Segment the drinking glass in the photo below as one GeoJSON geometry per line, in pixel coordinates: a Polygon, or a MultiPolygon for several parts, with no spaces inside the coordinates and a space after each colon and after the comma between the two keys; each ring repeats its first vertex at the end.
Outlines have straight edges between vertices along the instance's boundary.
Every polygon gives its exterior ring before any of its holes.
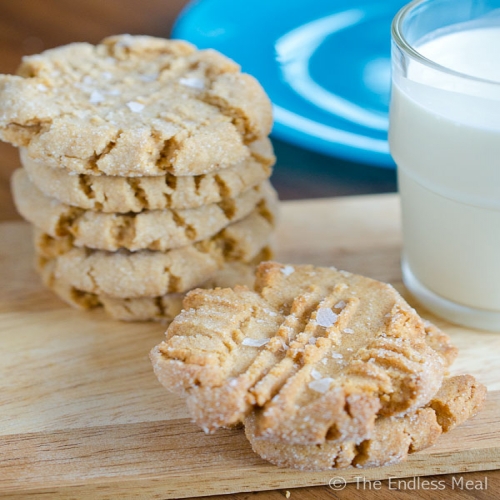
{"type": "Polygon", "coordinates": [[[417,0],[404,7],[395,17],[392,27],[392,86],[389,137],[390,150],[398,168],[398,179],[402,210],[403,236],[402,270],[404,283],[417,300],[434,313],[455,323],[482,329],[500,331],[500,0],[417,0]]]}

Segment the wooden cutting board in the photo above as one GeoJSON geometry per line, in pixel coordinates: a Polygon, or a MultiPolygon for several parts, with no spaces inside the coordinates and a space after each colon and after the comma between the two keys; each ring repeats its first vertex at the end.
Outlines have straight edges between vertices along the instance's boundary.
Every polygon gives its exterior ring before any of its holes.
{"type": "MultiPolygon", "coordinates": [[[[332,477],[340,475],[350,481],[360,475],[370,480],[500,468],[500,335],[455,327],[420,311],[449,333],[461,352],[452,373],[471,373],[488,386],[490,392],[484,410],[461,427],[442,437],[434,447],[411,456],[407,462],[394,466],[364,470],[348,469],[338,472],[309,473],[280,469],[267,463],[253,453],[241,430],[223,430],[208,436],[191,423],[182,400],[167,393],[157,382],[148,360],[148,351],[163,338],[164,326],[157,324],[128,324],[110,320],[102,312],[82,313],[70,309],[42,287],[33,269],[30,230],[26,223],[0,223],[0,496],[93,499],[171,498],[327,484],[332,477]]],[[[403,291],[399,267],[400,237],[398,200],[395,195],[283,203],[278,235],[278,259],[284,262],[334,266],[390,282],[403,291]]]]}

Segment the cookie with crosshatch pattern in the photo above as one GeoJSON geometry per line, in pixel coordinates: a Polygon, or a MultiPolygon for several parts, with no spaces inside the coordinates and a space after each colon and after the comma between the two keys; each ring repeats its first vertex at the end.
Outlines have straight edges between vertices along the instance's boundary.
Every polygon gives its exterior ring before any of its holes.
{"type": "Polygon", "coordinates": [[[242,422],[247,415],[255,411],[255,435],[264,439],[307,445],[350,440],[359,443],[368,438],[373,430],[376,418],[403,415],[427,404],[440,388],[446,368],[457,353],[447,336],[421,319],[392,286],[361,276],[338,270],[307,265],[293,266],[266,261],[257,267],[255,289],[236,287],[232,289],[194,290],[187,294],[181,314],[174,319],[166,333],[166,340],[152,350],[151,357],[156,375],[165,388],[185,396],[191,417],[207,432],[242,422]]]}
{"type": "Polygon", "coordinates": [[[265,459],[278,466],[295,468],[305,470],[323,470],[343,468],[353,466],[360,468],[381,466],[394,464],[406,459],[408,455],[432,446],[441,434],[449,431],[461,424],[480,410],[486,395],[486,388],[470,375],[462,375],[444,379],[440,389],[427,405],[402,416],[388,417],[384,416],[377,418],[371,435],[360,443],[348,440],[342,442],[328,441],[319,445],[297,445],[263,439],[257,436],[257,415],[253,413],[245,419],[245,433],[255,452],[265,459]]]}
{"type": "Polygon", "coordinates": [[[75,43],[49,50],[37,55],[24,57],[17,75],[0,75],[0,138],[16,146],[25,148],[28,155],[53,168],[64,168],[73,172],[96,175],[137,176],[163,175],[168,172],[178,176],[200,175],[234,166],[251,156],[250,143],[269,134],[272,123],[271,103],[260,85],[252,76],[240,72],[238,65],[218,52],[211,50],[198,50],[188,42],[143,36],[120,35],[107,38],[95,46],[87,43],[75,43]]]}

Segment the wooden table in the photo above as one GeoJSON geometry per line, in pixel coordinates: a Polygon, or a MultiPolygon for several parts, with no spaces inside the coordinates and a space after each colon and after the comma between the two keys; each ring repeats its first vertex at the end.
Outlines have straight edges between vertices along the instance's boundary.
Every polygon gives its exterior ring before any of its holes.
{"type": "MultiPolygon", "coordinates": [[[[94,43],[108,35],[120,33],[145,34],[156,36],[168,36],[173,21],[187,0],[61,0],[0,0],[0,73],[13,73],[23,55],[36,53],[48,48],[76,41],[88,41],[94,43]]],[[[275,143],[279,159],[274,178],[274,182],[283,199],[293,199],[395,191],[395,172],[335,160],[299,150],[280,141],[275,143]],[[303,164],[308,166],[306,175],[303,169],[303,164]]],[[[464,499],[488,499],[500,497],[500,470],[462,474],[465,480],[483,481],[488,477],[488,491],[453,491],[447,488],[442,491],[395,491],[386,482],[367,488],[360,488],[353,484],[347,486],[344,490],[334,491],[327,487],[306,488],[290,490],[291,498],[310,499],[355,499],[408,498],[439,499],[451,498],[464,499]]],[[[0,143],[0,220],[18,219],[10,197],[9,178],[12,170],[19,165],[16,151],[8,145],[0,143]]],[[[251,498],[257,500],[285,498],[285,491],[279,490],[250,494],[238,494],[211,498],[242,500],[251,498]]],[[[442,476],[429,479],[444,479],[449,486],[452,480],[451,476],[442,476]]]]}

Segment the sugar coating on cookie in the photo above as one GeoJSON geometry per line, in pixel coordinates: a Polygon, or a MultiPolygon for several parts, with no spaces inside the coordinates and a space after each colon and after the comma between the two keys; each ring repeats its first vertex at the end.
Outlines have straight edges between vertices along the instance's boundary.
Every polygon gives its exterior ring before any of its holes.
{"type": "Polygon", "coordinates": [[[113,214],[86,210],[61,203],[44,195],[30,182],[25,170],[19,169],[14,172],[12,180],[12,190],[15,203],[20,214],[39,229],[53,237],[71,237],[74,246],[110,251],[116,251],[122,248],[132,251],[145,250],[165,251],[193,244],[213,236],[231,223],[237,222],[247,216],[262,202],[276,203],[277,195],[268,181],[248,190],[236,198],[196,208],[180,210],[171,209],[157,210],[146,210],[139,213],[127,214],[113,214]]]}
{"type": "Polygon", "coordinates": [[[253,259],[267,243],[274,228],[275,207],[263,202],[250,214],[240,221],[230,224],[213,237],[194,244],[164,252],[144,250],[135,252],[124,250],[113,252],[74,247],[71,237],[53,238],[45,233],[35,230],[35,242],[40,266],[44,266],[49,261],[53,261],[53,274],[58,281],[81,291],[99,295],[105,295],[117,298],[155,297],[167,294],[186,292],[211,278],[228,262],[234,261],[247,262],[253,259]]]}
{"type": "Polygon", "coordinates": [[[53,168],[65,168],[73,172],[97,175],[140,176],[163,175],[168,172],[179,176],[204,174],[230,167],[250,157],[249,143],[269,134],[272,122],[270,102],[259,83],[251,76],[240,72],[237,64],[213,50],[197,50],[187,42],[142,36],[121,35],[108,38],[96,46],[86,43],[75,43],[24,58],[17,75],[0,75],[0,138],[17,146],[24,147],[28,155],[53,168]]]}
{"type": "MultiPolygon", "coordinates": [[[[37,270],[46,286],[52,290],[62,300],[76,309],[87,311],[99,308],[103,308],[110,317],[123,321],[153,321],[168,323],[181,312],[184,293],[171,293],[160,296],[152,297],[119,298],[83,291],[57,278],[55,273],[56,269],[56,260],[45,258],[39,255],[37,270]]],[[[248,262],[241,262],[237,261],[227,262],[213,277],[197,286],[203,288],[226,287],[238,284],[245,284],[252,286],[254,279],[254,270],[256,265],[263,260],[267,260],[272,257],[272,249],[266,244],[253,259],[248,262]]]]}
{"type": "Polygon", "coordinates": [[[249,143],[250,157],[232,167],[206,174],[178,177],[169,173],[159,176],[125,177],[101,175],[78,174],[64,169],[52,168],[44,164],[43,160],[37,160],[30,157],[25,148],[21,148],[20,153],[21,162],[31,181],[47,196],[58,200],[69,205],[85,209],[110,213],[140,212],[144,210],[183,209],[194,208],[209,204],[222,202],[228,198],[233,198],[270,177],[275,160],[271,143],[268,137],[249,143]]]}
{"type": "Polygon", "coordinates": [[[444,372],[455,352],[445,334],[429,327],[392,287],[368,278],[332,269],[309,266],[293,266],[267,262],[257,268],[255,290],[245,288],[191,291],[186,297],[183,311],[172,323],[166,333],[166,340],[152,351],[151,356],[156,375],[167,389],[185,395],[193,419],[208,432],[240,422],[255,408],[261,408],[256,418],[256,434],[263,438],[297,444],[318,444],[349,439],[359,443],[370,435],[377,417],[401,415],[427,404],[440,387],[444,372]]]}
{"type": "Polygon", "coordinates": [[[257,426],[257,414],[253,413],[245,419],[245,433],[255,452],[263,458],[280,467],[288,467],[305,470],[323,470],[343,468],[351,466],[362,468],[395,464],[407,458],[408,454],[422,450],[433,445],[441,434],[449,431],[461,424],[480,410],[486,395],[486,388],[469,374],[444,379],[442,386],[437,393],[426,406],[400,417],[379,417],[376,421],[371,435],[360,443],[350,440],[339,442],[327,441],[320,445],[296,445],[259,438],[257,426]]]}

